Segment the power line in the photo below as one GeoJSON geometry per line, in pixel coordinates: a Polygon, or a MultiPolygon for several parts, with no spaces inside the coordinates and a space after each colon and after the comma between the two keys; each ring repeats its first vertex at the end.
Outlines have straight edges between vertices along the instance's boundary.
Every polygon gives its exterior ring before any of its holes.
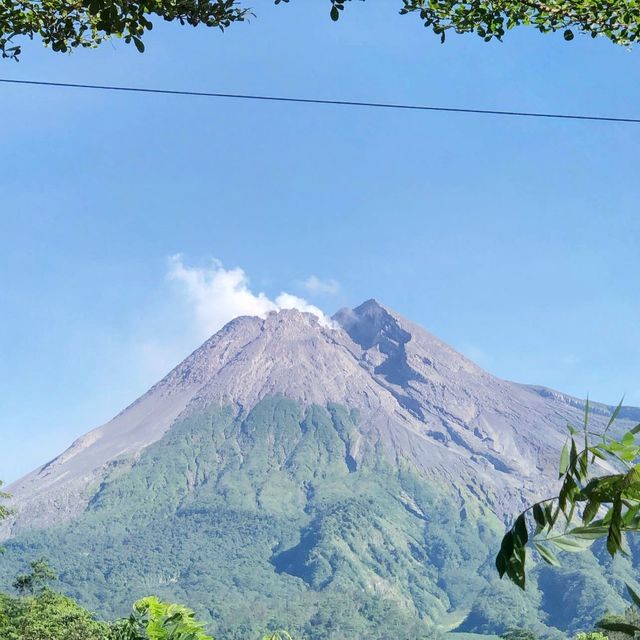
{"type": "Polygon", "coordinates": [[[521,117],[609,122],[640,124],[640,118],[630,118],[560,113],[535,112],[449,107],[395,103],[388,103],[308,98],[210,92],[119,86],[10,79],[0,78],[0,83],[64,88],[85,89],[184,96],[264,101],[321,105],[327,105],[422,111],[521,117]]]}

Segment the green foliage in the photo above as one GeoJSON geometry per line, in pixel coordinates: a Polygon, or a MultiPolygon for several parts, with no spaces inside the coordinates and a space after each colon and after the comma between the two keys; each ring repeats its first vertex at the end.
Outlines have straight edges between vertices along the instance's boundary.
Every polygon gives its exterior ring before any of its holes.
{"type": "Polygon", "coordinates": [[[224,29],[234,22],[246,20],[248,11],[236,5],[236,0],[139,0],[123,3],[116,0],[49,0],[45,3],[38,0],[4,0],[0,4],[0,49],[3,57],[16,59],[21,53],[20,40],[25,37],[31,39],[37,36],[54,51],[65,52],[77,47],[94,47],[112,37],[122,37],[127,43],[132,42],[141,53],[145,49],[141,38],[153,25],[150,18],[156,17],[194,26],[202,25],[224,29]]]}
{"type": "Polygon", "coordinates": [[[624,533],[640,531],[640,444],[637,440],[640,425],[636,425],[617,438],[611,437],[611,430],[622,408],[622,402],[618,405],[602,433],[592,432],[589,422],[589,403],[587,400],[583,427],[580,431],[569,424],[569,435],[560,456],[559,477],[562,482],[558,495],[535,504],[519,515],[504,537],[495,563],[500,576],[505,575],[521,588],[525,589],[527,545],[531,544],[546,563],[555,566],[560,565],[554,551],[581,552],[588,548],[598,539],[606,540],[606,551],[613,557],[624,549],[624,533]]]}
{"type": "Polygon", "coordinates": [[[603,36],[618,44],[629,45],[638,41],[640,37],[640,3],[636,0],[622,0],[615,2],[604,0],[537,0],[502,2],[487,0],[403,0],[404,6],[400,13],[418,13],[425,26],[430,28],[444,41],[447,32],[464,33],[475,33],[487,42],[493,39],[502,40],[507,30],[521,25],[530,26],[543,33],[562,31],[565,41],[573,40],[575,32],[587,34],[592,37],[603,36]]]}
{"type": "Polygon", "coordinates": [[[574,640],[609,640],[607,636],[601,632],[597,631],[590,631],[586,632],[579,632],[575,635],[574,640]]]}
{"type": "Polygon", "coordinates": [[[107,640],[109,630],[107,625],[98,621],[89,613],[70,598],[47,589],[35,596],[30,596],[15,598],[0,593],[0,639],[5,640],[107,640]]]}
{"type": "MultiPolygon", "coordinates": [[[[534,0],[497,2],[490,0],[402,0],[401,15],[418,14],[425,27],[431,28],[444,44],[447,33],[474,33],[488,42],[494,39],[502,40],[507,31],[518,26],[530,26],[542,33],[562,32],[565,40],[572,41],[577,33],[583,33],[592,37],[603,36],[617,44],[630,45],[640,40],[640,3],[636,0],[622,0],[615,2],[604,0],[534,0]]],[[[337,21],[349,0],[331,0],[330,15],[332,20],[337,21]]],[[[275,0],[277,4],[290,0],[275,0]]]]}
{"type": "MultiPolygon", "coordinates": [[[[153,26],[152,19],[157,18],[196,26],[200,25],[225,29],[233,23],[245,21],[251,13],[237,0],[137,0],[123,3],[113,0],[5,0],[0,3],[0,49],[3,57],[17,59],[21,52],[20,39],[38,37],[55,51],[66,52],[77,47],[95,47],[111,37],[118,37],[134,44],[140,52],[144,51],[143,37],[153,26]]],[[[575,33],[584,33],[593,37],[603,36],[618,44],[629,45],[637,42],[640,36],[640,2],[636,0],[620,0],[616,3],[605,0],[536,0],[495,2],[491,0],[403,0],[398,4],[400,14],[416,14],[444,43],[447,32],[475,33],[486,41],[503,38],[506,31],[520,25],[531,26],[543,33],[561,31],[566,40],[572,40],[575,33]]],[[[331,20],[337,21],[349,0],[327,0],[331,20]]],[[[275,0],[275,4],[286,3],[290,0],[275,0]]]]}
{"type": "Polygon", "coordinates": [[[133,612],[128,619],[116,623],[111,631],[110,640],[214,640],[204,632],[204,624],[196,620],[194,612],[186,607],[161,601],[156,597],[149,596],[138,601],[133,605],[133,612]]]}

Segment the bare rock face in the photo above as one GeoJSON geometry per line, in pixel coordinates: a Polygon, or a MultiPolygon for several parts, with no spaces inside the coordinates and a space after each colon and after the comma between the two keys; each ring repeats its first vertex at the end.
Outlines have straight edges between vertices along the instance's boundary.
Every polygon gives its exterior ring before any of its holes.
{"type": "MultiPolygon", "coordinates": [[[[359,440],[382,444],[391,461],[411,464],[423,474],[434,475],[485,500],[499,516],[512,510],[554,481],[557,455],[565,436],[566,421],[580,422],[583,405],[579,400],[541,387],[524,386],[496,378],[419,327],[372,299],[352,310],[342,310],[334,316],[334,326],[323,326],[313,315],[290,309],[272,313],[265,318],[241,317],[230,322],[139,399],[105,425],[87,433],[62,454],[9,487],[18,514],[0,534],[0,538],[24,528],[41,527],[72,519],[84,510],[92,492],[106,476],[129,464],[143,449],[160,438],[180,419],[211,404],[236,406],[238,413],[249,411],[262,398],[278,393],[307,405],[335,402],[360,411],[359,440]]],[[[640,410],[626,409],[628,419],[640,420],[640,410]]],[[[595,411],[605,415],[610,408],[596,405],[595,411]]],[[[354,461],[358,463],[358,441],[353,448],[354,461]]]]}

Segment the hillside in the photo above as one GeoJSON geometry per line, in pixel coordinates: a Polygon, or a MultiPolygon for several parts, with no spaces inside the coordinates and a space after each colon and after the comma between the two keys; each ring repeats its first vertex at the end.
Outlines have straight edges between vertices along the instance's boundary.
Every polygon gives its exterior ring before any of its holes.
{"type": "MultiPolygon", "coordinates": [[[[507,516],[554,482],[556,461],[568,421],[581,421],[582,402],[544,388],[515,384],[492,376],[424,330],[373,300],[338,313],[329,327],[298,311],[280,311],[264,318],[244,317],[232,321],[115,419],[78,440],[68,451],[11,486],[18,514],[4,533],[9,551],[0,569],[6,582],[25,559],[45,554],[60,571],[65,590],[103,614],[123,614],[133,599],[151,593],[194,604],[221,638],[244,638],[273,621],[311,639],[353,637],[411,639],[452,630],[491,633],[512,625],[533,627],[547,637],[560,637],[569,620],[575,630],[609,607],[620,607],[618,581],[633,570],[629,561],[616,558],[611,586],[596,575],[598,557],[590,554],[571,559],[560,572],[535,571],[528,598],[494,576],[493,556],[507,516]]],[[[627,408],[622,419],[640,421],[640,410],[627,408]]],[[[596,421],[611,409],[595,405],[596,421]]]]}

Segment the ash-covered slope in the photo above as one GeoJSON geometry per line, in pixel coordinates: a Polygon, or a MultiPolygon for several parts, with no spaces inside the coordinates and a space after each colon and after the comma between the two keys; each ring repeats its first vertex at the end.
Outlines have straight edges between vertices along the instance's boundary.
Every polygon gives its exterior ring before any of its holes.
{"type": "Polygon", "coordinates": [[[135,459],[141,451],[162,437],[178,420],[210,405],[233,405],[239,414],[248,412],[260,399],[279,393],[306,406],[333,402],[357,409],[362,415],[352,453],[356,465],[363,442],[382,444],[390,460],[407,461],[423,473],[436,474],[486,500],[499,515],[531,492],[544,490],[545,477],[550,479],[567,420],[579,420],[581,401],[541,388],[519,385],[496,378],[419,327],[372,299],[352,310],[341,310],[334,318],[334,326],[324,326],[312,315],[292,310],[269,314],[266,318],[237,317],[206,342],[149,391],[110,422],[80,438],[66,452],[9,487],[17,512],[12,531],[70,520],[84,510],[93,490],[118,461],[135,459]]]}

